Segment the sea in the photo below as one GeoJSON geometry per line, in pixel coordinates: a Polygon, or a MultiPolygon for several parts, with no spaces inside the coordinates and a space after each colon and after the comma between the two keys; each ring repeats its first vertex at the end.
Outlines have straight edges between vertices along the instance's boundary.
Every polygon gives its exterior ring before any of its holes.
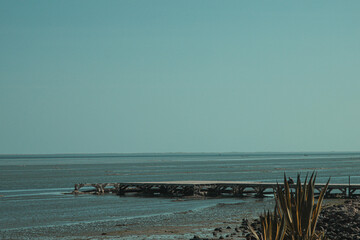
{"type": "MultiPolygon", "coordinates": [[[[98,183],[194,180],[223,181],[247,181],[282,182],[285,174],[293,178],[300,174],[302,178],[314,171],[317,173],[316,183],[324,183],[331,177],[331,183],[360,183],[360,152],[329,152],[323,153],[305,152],[303,153],[179,153],[123,154],[65,154],[43,155],[0,155],[0,239],[103,239],[108,237],[103,232],[116,231],[123,232],[115,239],[157,239],[156,236],[144,235],[140,238],[139,231],[126,234],[125,230],[134,226],[138,229],[145,227],[168,225],[189,225],[199,223],[224,222],[256,215],[272,206],[273,200],[271,195],[261,200],[251,197],[235,198],[231,197],[217,198],[189,199],[158,197],[118,196],[114,194],[96,195],[86,194],[78,195],[66,194],[72,192],[76,183],[98,183]]],[[[174,234],[174,238],[182,239],[174,234]]]]}

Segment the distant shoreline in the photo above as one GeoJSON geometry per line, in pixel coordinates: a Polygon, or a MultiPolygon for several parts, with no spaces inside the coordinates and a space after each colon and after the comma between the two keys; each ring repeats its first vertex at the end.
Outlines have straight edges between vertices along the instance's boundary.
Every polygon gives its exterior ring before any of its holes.
{"type": "Polygon", "coordinates": [[[15,159],[48,158],[100,158],[123,157],[157,157],[190,156],[188,157],[195,156],[241,156],[245,157],[250,156],[254,157],[259,156],[272,156],[305,155],[319,156],[334,155],[349,155],[351,156],[356,155],[360,155],[360,152],[339,152],[332,151],[330,152],[179,152],[157,153],[92,153],[54,154],[0,154],[0,159],[15,159]]]}

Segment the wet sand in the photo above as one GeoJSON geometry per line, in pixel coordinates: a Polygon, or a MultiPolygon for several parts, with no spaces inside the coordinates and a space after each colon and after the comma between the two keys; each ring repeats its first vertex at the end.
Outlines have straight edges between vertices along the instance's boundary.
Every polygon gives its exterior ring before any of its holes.
{"type": "MultiPolygon", "coordinates": [[[[132,219],[126,222],[118,223],[112,227],[106,229],[102,232],[93,232],[80,236],[86,239],[189,239],[196,235],[203,238],[209,238],[213,237],[213,230],[220,226],[224,228],[229,227],[233,229],[240,225],[243,218],[247,218],[251,219],[257,217],[264,209],[273,208],[273,198],[267,198],[263,199],[251,199],[253,203],[221,204],[215,206],[197,211],[192,211],[178,212],[174,214],[156,216],[141,220],[132,219]]],[[[228,234],[224,230],[224,237],[228,234]]]]}
{"type": "MultiPolygon", "coordinates": [[[[258,218],[258,216],[264,209],[252,209],[252,212],[241,216],[236,214],[237,212],[237,208],[242,207],[237,204],[226,204],[218,206],[211,211],[212,213],[219,212],[211,217],[207,216],[204,212],[196,212],[190,211],[181,213],[177,213],[175,219],[170,217],[162,219],[161,225],[151,225],[131,224],[117,225],[118,230],[111,231],[100,233],[92,233],[95,235],[89,236],[88,234],[88,239],[178,239],[192,239],[195,235],[200,238],[217,239],[221,237],[225,239],[235,239],[239,240],[246,239],[247,231],[238,230],[243,224],[244,219],[248,219],[251,221],[258,218]],[[227,212],[232,208],[235,214],[226,215],[218,214],[222,211],[227,212]],[[177,220],[177,224],[173,222],[177,220]]],[[[324,210],[335,206],[342,206],[346,200],[342,199],[326,199],[323,208],[324,210]]],[[[268,209],[272,209],[273,205],[270,200],[265,202],[268,202],[262,206],[268,206],[268,209]]]]}

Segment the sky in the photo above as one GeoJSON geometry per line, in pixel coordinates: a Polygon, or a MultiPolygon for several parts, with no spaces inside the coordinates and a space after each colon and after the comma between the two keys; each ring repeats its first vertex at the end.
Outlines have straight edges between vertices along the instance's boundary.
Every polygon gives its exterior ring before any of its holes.
{"type": "Polygon", "coordinates": [[[360,1],[241,1],[185,0],[181,1],[139,0],[100,1],[84,0],[43,0],[1,0],[0,8],[0,154],[85,153],[199,152],[358,151],[360,131],[360,78],[360,1]]]}

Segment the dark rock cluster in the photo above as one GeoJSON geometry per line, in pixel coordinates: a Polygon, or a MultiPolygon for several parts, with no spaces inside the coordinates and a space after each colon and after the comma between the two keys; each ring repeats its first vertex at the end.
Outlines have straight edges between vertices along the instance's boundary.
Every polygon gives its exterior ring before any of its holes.
{"type": "Polygon", "coordinates": [[[319,217],[317,225],[317,229],[324,230],[325,232],[325,236],[330,240],[360,240],[360,200],[345,200],[344,204],[338,205],[328,206],[322,209],[321,214],[319,217]]]}
{"type": "MultiPolygon", "coordinates": [[[[238,226],[232,226],[234,227],[229,226],[219,227],[215,228],[212,232],[213,237],[209,238],[202,238],[196,235],[195,236],[189,240],[209,240],[222,239],[251,240],[256,239],[251,236],[250,231],[248,227],[249,221],[248,219],[242,219],[242,223],[238,226]]],[[[256,230],[260,230],[260,222],[257,218],[252,223],[251,221],[251,226],[256,230]]]]}

